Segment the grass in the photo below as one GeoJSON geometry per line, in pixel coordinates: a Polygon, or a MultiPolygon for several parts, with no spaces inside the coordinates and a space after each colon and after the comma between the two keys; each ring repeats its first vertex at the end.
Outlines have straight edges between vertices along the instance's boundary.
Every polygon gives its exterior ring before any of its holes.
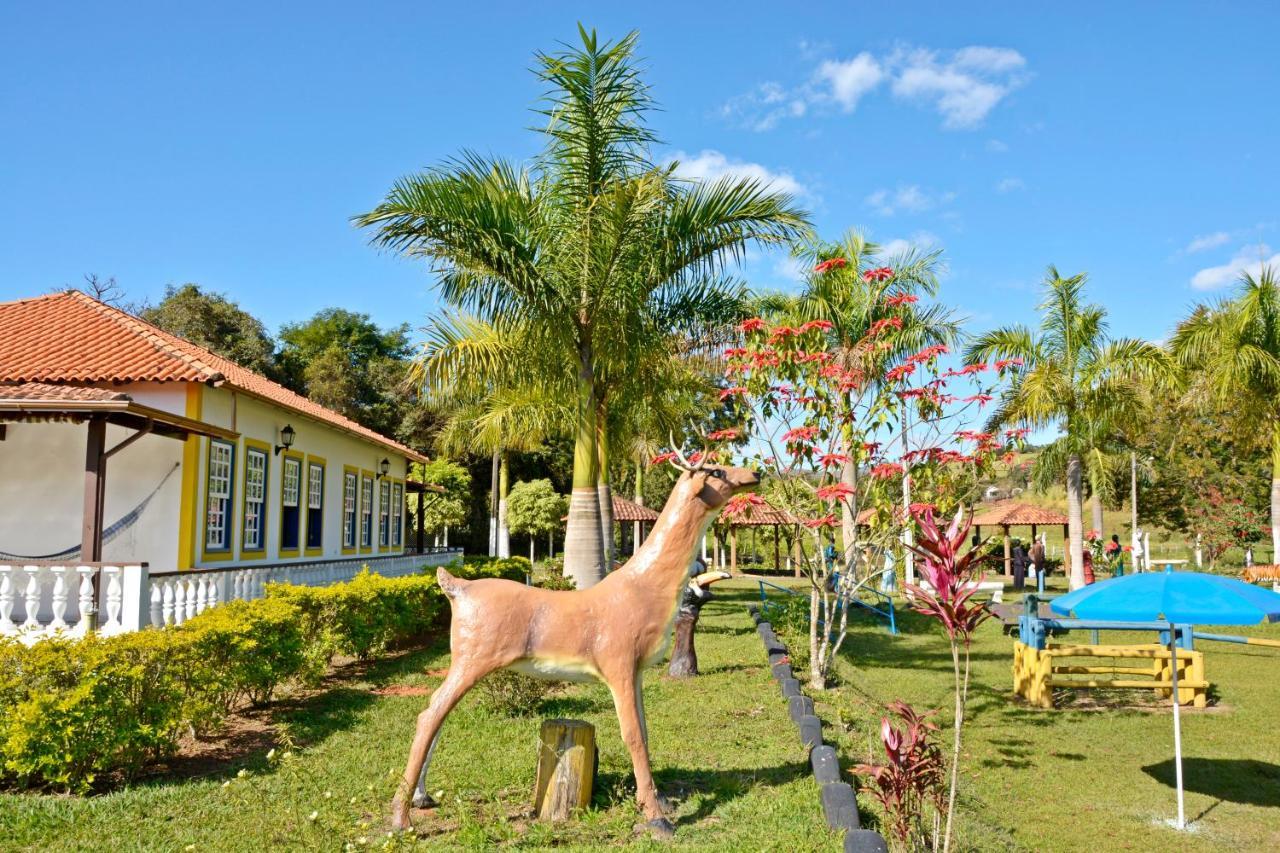
{"type": "MultiPolygon", "coordinates": [[[[973,673],[962,772],[960,830],[961,849],[1060,851],[1180,849],[1189,851],[1280,849],[1280,654],[1280,650],[1201,641],[1215,705],[1182,714],[1187,815],[1196,831],[1182,836],[1161,823],[1175,814],[1171,709],[1137,691],[1062,691],[1059,710],[1030,709],[1011,698],[1012,639],[1002,635],[998,622],[983,625],[973,648],[973,673]]],[[[901,697],[919,708],[951,708],[952,669],[948,645],[934,622],[900,608],[898,638],[862,619],[851,633],[837,668],[838,686],[817,696],[818,713],[836,730],[842,766],[884,757],[877,733],[884,703],[901,697]]],[[[1280,639],[1280,625],[1223,631],[1280,639]]],[[[1107,633],[1102,642],[1150,642],[1152,634],[1107,633]]],[[[948,727],[951,712],[942,710],[936,719],[948,727]]],[[[874,811],[873,800],[859,799],[864,811],[874,811]]],[[[943,740],[949,755],[949,730],[943,740]]]]}
{"type": "MultiPolygon", "coordinates": [[[[470,695],[449,719],[428,786],[444,792],[440,810],[415,816],[416,836],[387,839],[385,815],[423,696],[385,695],[382,688],[431,688],[448,654],[440,645],[363,667],[347,667],[320,693],[286,701],[250,717],[210,755],[191,756],[128,788],[85,798],[28,794],[0,794],[0,836],[4,849],[200,850],[391,848],[414,849],[659,849],[665,845],[635,834],[634,786],[607,692],[598,685],[572,685],[525,720],[494,716],[470,695]],[[597,726],[602,768],[593,808],[578,821],[553,826],[528,820],[539,717],[584,718],[597,726]]],[[[1078,694],[1061,710],[1030,709],[1011,699],[1011,640],[989,622],[977,638],[961,790],[960,850],[1249,850],[1280,849],[1280,651],[1203,642],[1215,705],[1183,714],[1188,811],[1197,831],[1181,836],[1161,823],[1174,814],[1170,711],[1131,691],[1101,697],[1078,694]]],[[[693,682],[671,681],[652,670],[645,687],[655,769],[660,789],[677,802],[675,847],[703,850],[839,850],[841,840],[824,826],[815,785],[745,610],[755,584],[732,582],[705,608],[698,641],[703,675],[693,682]]],[[[921,708],[948,708],[951,678],[948,648],[933,623],[899,608],[900,637],[861,619],[854,626],[837,669],[838,685],[815,696],[826,736],[840,749],[842,767],[882,756],[877,733],[883,703],[901,697],[921,708]]],[[[1235,632],[1280,638],[1280,625],[1235,632]]],[[[876,825],[876,805],[863,796],[864,823],[876,825]]],[[[1147,636],[1117,635],[1110,642],[1149,640],[1147,636]]]]}
{"type": "MultiPolygon", "coordinates": [[[[447,666],[447,648],[439,645],[368,666],[344,668],[322,692],[280,703],[242,722],[213,755],[192,756],[130,787],[90,797],[25,794],[0,794],[0,846],[7,850],[87,849],[220,851],[224,850],[382,848],[449,850],[506,848],[579,850],[621,847],[653,850],[665,846],[632,832],[641,817],[635,805],[631,769],[607,691],[601,685],[574,685],[545,703],[534,718],[512,719],[490,714],[471,693],[448,719],[429,779],[431,791],[443,790],[441,809],[414,817],[419,837],[387,838],[386,814],[424,696],[387,695],[373,691],[391,686],[432,688],[440,678],[425,674],[447,666]],[[553,826],[529,820],[540,717],[584,718],[596,725],[601,769],[593,807],[580,820],[553,826]]],[[[651,669],[645,688],[655,774],[660,790],[677,802],[675,847],[705,850],[839,850],[841,837],[826,830],[807,760],[767,666],[742,599],[713,601],[705,608],[699,635],[700,678],[676,682],[651,669]]]]}

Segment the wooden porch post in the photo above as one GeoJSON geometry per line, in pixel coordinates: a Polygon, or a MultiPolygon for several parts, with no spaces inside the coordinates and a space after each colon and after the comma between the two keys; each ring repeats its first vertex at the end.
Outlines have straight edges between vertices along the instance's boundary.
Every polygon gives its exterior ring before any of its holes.
{"type": "Polygon", "coordinates": [[[1003,535],[1004,557],[1004,572],[1006,576],[1011,576],[1012,572],[1011,543],[1010,526],[1006,524],[1002,525],[1003,535]]]}
{"type": "Polygon", "coordinates": [[[774,565],[775,573],[780,573],[782,569],[782,565],[780,559],[780,540],[781,534],[779,525],[775,524],[772,528],[775,542],[774,554],[775,558],[774,565]]]}
{"type": "Polygon", "coordinates": [[[418,553],[421,554],[425,552],[424,510],[424,504],[426,496],[425,491],[420,491],[417,496],[416,518],[417,528],[416,536],[418,553]]]}
{"type": "Polygon", "coordinates": [[[105,489],[105,454],[106,420],[100,417],[93,417],[87,423],[87,433],[82,523],[81,561],[91,563],[100,562],[102,558],[102,542],[105,489]]]}

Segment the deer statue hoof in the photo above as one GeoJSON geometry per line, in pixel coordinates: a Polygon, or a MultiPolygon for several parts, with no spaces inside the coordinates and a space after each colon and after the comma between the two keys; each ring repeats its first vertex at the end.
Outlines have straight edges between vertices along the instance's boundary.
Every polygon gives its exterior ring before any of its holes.
{"type": "Polygon", "coordinates": [[[391,827],[394,832],[404,832],[411,829],[411,825],[409,819],[408,808],[398,801],[393,805],[390,823],[391,827]]]}
{"type": "Polygon", "coordinates": [[[659,809],[664,816],[668,816],[674,813],[676,809],[675,804],[667,797],[659,793],[656,798],[659,809]]]}
{"type": "Polygon", "coordinates": [[[439,803],[434,797],[424,792],[415,792],[411,801],[412,807],[418,809],[430,809],[438,807],[439,803]]]}
{"type": "Polygon", "coordinates": [[[671,821],[664,817],[655,819],[639,824],[635,827],[637,834],[647,834],[657,840],[670,840],[674,838],[675,830],[671,821]]]}

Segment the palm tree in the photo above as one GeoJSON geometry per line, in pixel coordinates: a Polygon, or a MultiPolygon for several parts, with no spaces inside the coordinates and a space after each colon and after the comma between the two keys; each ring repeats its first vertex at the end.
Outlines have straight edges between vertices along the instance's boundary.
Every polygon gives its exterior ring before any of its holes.
{"type": "Polygon", "coordinates": [[[537,56],[537,75],[550,89],[544,106],[546,147],[529,169],[472,155],[396,182],[382,204],[354,221],[375,229],[374,244],[432,261],[444,299],[491,323],[522,324],[528,344],[572,370],[575,407],[573,485],[565,547],[565,568],[583,589],[598,580],[606,569],[600,510],[608,462],[600,428],[610,383],[625,373],[636,353],[629,343],[654,302],[680,306],[685,297],[718,300],[723,291],[718,276],[752,243],[785,243],[806,232],[807,219],[786,194],[772,192],[756,180],[726,178],[707,184],[680,181],[673,165],[654,166],[647,153],[655,138],[644,122],[652,103],[633,61],[636,33],[610,45],[580,27],[581,47],[537,56]]]}
{"type": "MultiPolygon", "coordinates": [[[[797,253],[809,265],[834,258],[845,258],[845,266],[809,274],[804,291],[792,304],[784,305],[782,313],[799,321],[825,320],[833,324],[830,333],[834,350],[845,362],[845,368],[860,368],[867,376],[878,376],[909,355],[933,344],[952,344],[959,336],[959,325],[948,309],[938,304],[890,308],[885,298],[900,295],[937,295],[941,251],[923,251],[913,248],[892,257],[886,256],[880,246],[852,230],[838,243],[817,243],[797,253]],[[869,351],[858,346],[876,322],[891,316],[902,318],[904,327],[894,336],[892,349],[869,351]],[[893,272],[888,278],[865,275],[869,270],[887,265],[893,272]]],[[[855,554],[857,505],[856,498],[842,502],[842,534],[847,564],[855,554]]],[[[856,490],[858,465],[851,426],[846,426],[842,451],[849,461],[842,466],[841,481],[856,490]]]]}
{"type": "Polygon", "coordinates": [[[1200,305],[1176,330],[1172,346],[1180,366],[1186,370],[1191,399],[1203,407],[1228,405],[1234,408],[1250,410],[1267,431],[1271,450],[1271,487],[1270,506],[1273,555],[1280,555],[1280,291],[1274,267],[1263,266],[1256,277],[1244,272],[1234,297],[1211,305],[1200,305]]]}
{"type": "Polygon", "coordinates": [[[979,336],[966,350],[965,361],[970,364],[999,359],[1022,359],[1022,363],[988,423],[990,430],[1021,423],[1032,428],[1056,427],[1063,433],[1059,449],[1064,456],[1069,525],[1070,588],[1083,586],[1082,458],[1091,448],[1102,446],[1109,425],[1135,421],[1141,415],[1145,382],[1168,377],[1172,366],[1168,353],[1155,344],[1132,338],[1108,339],[1104,308],[1083,303],[1086,274],[1064,278],[1050,265],[1044,283],[1044,298],[1036,309],[1042,313],[1038,332],[1021,325],[996,329],[979,336]]]}

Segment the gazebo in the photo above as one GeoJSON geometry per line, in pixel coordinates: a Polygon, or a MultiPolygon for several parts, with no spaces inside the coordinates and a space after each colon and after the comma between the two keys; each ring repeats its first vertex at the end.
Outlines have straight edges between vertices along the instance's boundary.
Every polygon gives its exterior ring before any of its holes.
{"type": "Polygon", "coordinates": [[[976,513],[972,521],[975,535],[980,538],[982,527],[1000,527],[1003,536],[1004,568],[1006,576],[1012,573],[1011,537],[1010,533],[1011,527],[1030,527],[1032,540],[1034,540],[1040,527],[1061,526],[1065,540],[1068,535],[1068,517],[1053,510],[1012,500],[1006,500],[997,502],[976,513]]]}
{"type": "Polygon", "coordinates": [[[775,531],[775,569],[781,570],[782,566],[779,543],[779,535],[781,527],[796,529],[802,524],[801,520],[785,510],[774,507],[762,498],[754,495],[750,498],[735,498],[715,522],[717,526],[728,531],[730,558],[730,571],[737,571],[737,534],[739,528],[744,527],[755,529],[761,527],[773,527],[775,531]]]}
{"type": "MultiPolygon", "coordinates": [[[[614,521],[621,526],[628,522],[633,523],[630,551],[633,555],[646,537],[644,527],[646,523],[651,524],[658,519],[659,513],[652,509],[620,496],[615,493],[612,497],[612,509],[614,521]]],[[[622,528],[625,536],[625,527],[622,528]]]]}

